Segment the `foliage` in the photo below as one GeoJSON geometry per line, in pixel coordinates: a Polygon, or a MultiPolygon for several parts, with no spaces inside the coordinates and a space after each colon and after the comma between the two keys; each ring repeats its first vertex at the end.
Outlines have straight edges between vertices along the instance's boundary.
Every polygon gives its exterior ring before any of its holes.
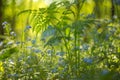
{"type": "Polygon", "coordinates": [[[21,38],[24,38],[24,40],[18,41],[16,41],[13,31],[9,30],[9,26],[6,23],[2,25],[4,25],[7,37],[4,41],[3,43],[6,44],[5,50],[3,49],[1,52],[2,54],[1,54],[0,58],[2,61],[3,70],[5,70],[0,73],[1,74],[0,78],[6,80],[13,79],[25,79],[30,80],[28,79],[43,80],[97,80],[119,80],[120,70],[120,47],[120,43],[119,38],[120,40],[120,35],[119,22],[110,20],[111,19],[96,19],[93,14],[84,15],[81,11],[83,4],[87,1],[85,0],[75,0],[72,4],[68,1],[57,2],[53,2],[49,7],[45,8],[41,8],[38,10],[31,10],[23,11],[18,15],[27,13],[25,12],[30,12],[31,17],[30,15],[31,26],[27,25],[24,30],[21,38]],[[36,35],[32,38],[28,37],[32,37],[26,33],[29,33],[32,28],[33,34],[35,31],[36,35]],[[12,45],[11,43],[7,43],[8,41],[12,41],[12,45]],[[2,51],[4,50],[5,51],[3,54],[2,51]],[[12,32],[12,36],[10,33],[12,32]]]}

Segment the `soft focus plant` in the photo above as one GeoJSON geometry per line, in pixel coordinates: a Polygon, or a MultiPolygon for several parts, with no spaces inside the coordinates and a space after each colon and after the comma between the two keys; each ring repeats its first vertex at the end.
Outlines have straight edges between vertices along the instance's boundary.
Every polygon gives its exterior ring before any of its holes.
{"type": "MultiPolygon", "coordinates": [[[[7,38],[5,38],[4,42],[0,42],[0,46],[5,46],[3,47],[5,48],[0,51],[0,59],[2,62],[1,68],[2,66],[2,72],[0,78],[6,80],[13,79],[17,80],[21,79],[26,80],[61,80],[119,80],[120,70],[120,44],[120,40],[119,42],[120,36],[120,31],[119,27],[120,27],[118,22],[110,20],[111,19],[96,19],[94,15],[95,14],[91,14],[85,15],[81,12],[82,7],[87,0],[75,0],[72,2],[67,1],[57,2],[53,2],[49,7],[45,8],[41,8],[38,10],[27,10],[27,12],[30,12],[31,14],[30,18],[31,24],[27,25],[23,31],[22,33],[21,40],[19,40],[15,39],[17,35],[14,31],[10,30],[10,28],[6,27],[8,23],[6,22],[3,23],[4,27],[7,28],[6,31],[7,38]],[[33,37],[27,33],[31,30],[36,33],[33,37]]],[[[19,14],[26,12],[26,11],[24,11],[19,14]]]]}

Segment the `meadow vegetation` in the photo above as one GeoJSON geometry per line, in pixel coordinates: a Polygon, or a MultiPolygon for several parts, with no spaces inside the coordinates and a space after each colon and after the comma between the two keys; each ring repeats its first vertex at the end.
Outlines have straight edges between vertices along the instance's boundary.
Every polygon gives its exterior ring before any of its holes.
{"type": "Polygon", "coordinates": [[[39,8],[38,10],[31,9],[22,11],[17,15],[20,16],[25,14],[29,14],[29,20],[30,24],[27,24],[21,32],[21,35],[17,35],[17,31],[14,31],[9,23],[5,21],[2,24],[4,31],[4,35],[0,35],[4,40],[1,40],[0,43],[1,50],[0,51],[0,79],[3,80],[120,80],[120,23],[118,17],[114,15],[112,18],[108,17],[109,18],[102,18],[96,17],[96,15],[90,11],[90,14],[84,13],[85,10],[82,8],[86,6],[85,5],[87,0],[73,0],[73,2],[65,1],[58,2],[58,1],[52,3],[47,7],[43,8],[39,8]]]}

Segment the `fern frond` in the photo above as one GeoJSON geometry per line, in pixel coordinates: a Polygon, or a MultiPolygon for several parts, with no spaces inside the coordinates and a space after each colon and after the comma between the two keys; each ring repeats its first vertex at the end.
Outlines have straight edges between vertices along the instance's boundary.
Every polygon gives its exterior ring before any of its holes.
{"type": "Polygon", "coordinates": [[[34,11],[38,11],[37,10],[33,10],[29,9],[31,10],[24,10],[18,13],[17,16],[21,15],[22,14],[30,13],[34,11]]]}

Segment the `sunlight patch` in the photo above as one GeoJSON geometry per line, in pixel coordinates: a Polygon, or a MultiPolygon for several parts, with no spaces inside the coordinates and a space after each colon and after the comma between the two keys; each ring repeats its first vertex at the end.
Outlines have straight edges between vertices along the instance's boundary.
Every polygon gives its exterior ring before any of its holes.
{"type": "Polygon", "coordinates": [[[38,2],[38,0],[33,0],[33,2],[38,2]]]}
{"type": "Polygon", "coordinates": [[[48,5],[52,3],[54,1],[52,0],[45,0],[45,3],[48,5]]]}

